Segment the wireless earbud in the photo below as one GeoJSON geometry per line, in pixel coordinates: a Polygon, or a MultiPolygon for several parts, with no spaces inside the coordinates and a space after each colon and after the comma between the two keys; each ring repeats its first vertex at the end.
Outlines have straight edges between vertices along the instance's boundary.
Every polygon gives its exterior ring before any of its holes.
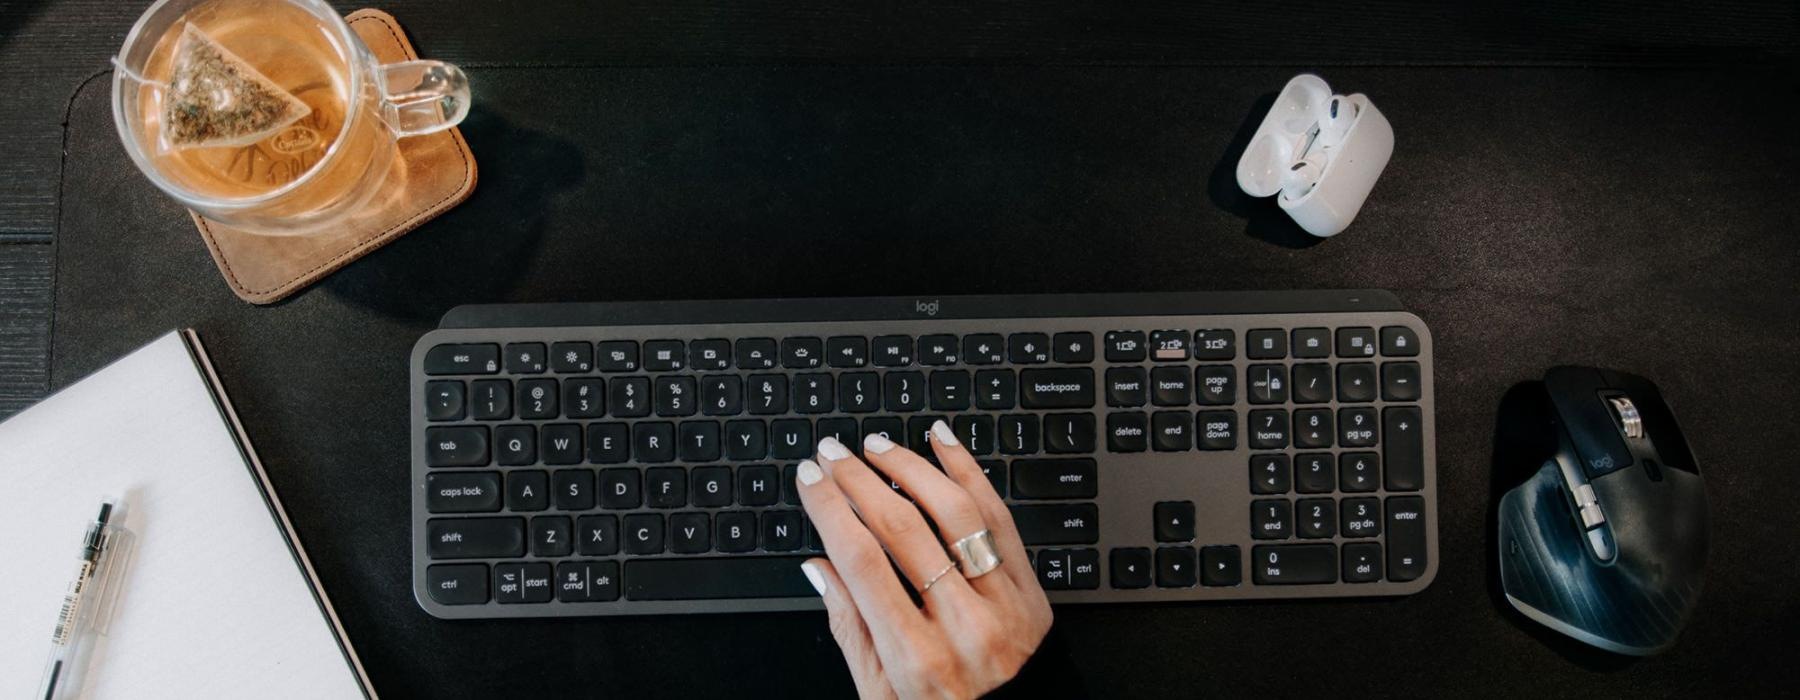
{"type": "Polygon", "coordinates": [[[1283,177],[1281,192],[1284,198],[1294,200],[1305,196],[1318,184],[1324,173],[1325,159],[1317,153],[1308,155],[1293,163],[1283,177]]]}
{"type": "Polygon", "coordinates": [[[1327,147],[1335,147],[1342,142],[1356,119],[1358,109],[1355,104],[1341,96],[1333,96],[1324,108],[1318,122],[1318,144],[1327,147]]]}
{"type": "Polygon", "coordinates": [[[1278,95],[1239,159],[1236,174],[1240,189],[1254,197],[1277,196],[1277,205],[1307,232],[1320,237],[1333,236],[1351,224],[1391,156],[1395,140],[1390,123],[1364,94],[1339,95],[1317,75],[1304,74],[1293,77],[1278,95]]]}

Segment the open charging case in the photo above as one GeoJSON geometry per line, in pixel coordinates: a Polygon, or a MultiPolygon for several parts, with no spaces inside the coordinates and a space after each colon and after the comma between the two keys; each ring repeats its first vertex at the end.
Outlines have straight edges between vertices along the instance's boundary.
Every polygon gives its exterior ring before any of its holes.
{"type": "Polygon", "coordinates": [[[1326,81],[1313,74],[1300,74],[1285,85],[1246,148],[1237,166],[1237,179],[1242,191],[1259,198],[1278,194],[1278,205],[1310,234],[1329,238],[1345,229],[1356,216],[1393,152],[1393,134],[1390,123],[1362,93],[1340,97],[1334,106],[1334,95],[1326,81]],[[1320,137],[1321,124],[1333,108],[1344,110],[1347,106],[1354,110],[1347,128],[1334,144],[1327,145],[1320,137]],[[1310,156],[1312,164],[1322,163],[1315,184],[1289,186],[1310,156]]]}

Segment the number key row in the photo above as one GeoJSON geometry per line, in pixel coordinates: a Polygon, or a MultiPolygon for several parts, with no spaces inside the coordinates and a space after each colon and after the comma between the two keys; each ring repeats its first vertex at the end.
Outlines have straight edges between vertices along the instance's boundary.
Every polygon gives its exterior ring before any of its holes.
{"type": "Polygon", "coordinates": [[[1049,409],[1091,407],[1096,399],[1092,369],[1026,369],[1022,375],[1010,369],[960,370],[872,372],[778,374],[633,377],[541,378],[524,379],[434,380],[427,383],[423,400],[430,421],[580,418],[617,417],[682,417],[700,414],[712,416],[801,414],[941,411],[1006,410],[1016,407],[1049,409]]]}

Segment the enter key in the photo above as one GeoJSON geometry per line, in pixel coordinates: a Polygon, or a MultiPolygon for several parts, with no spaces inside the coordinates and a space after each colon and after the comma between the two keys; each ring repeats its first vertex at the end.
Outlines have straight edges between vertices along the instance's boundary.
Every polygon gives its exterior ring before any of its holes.
{"type": "Polygon", "coordinates": [[[1096,461],[1092,459],[1049,459],[1045,460],[1014,460],[1012,467],[1012,496],[1016,499],[1042,500],[1047,499],[1091,499],[1097,496],[1096,461]]]}

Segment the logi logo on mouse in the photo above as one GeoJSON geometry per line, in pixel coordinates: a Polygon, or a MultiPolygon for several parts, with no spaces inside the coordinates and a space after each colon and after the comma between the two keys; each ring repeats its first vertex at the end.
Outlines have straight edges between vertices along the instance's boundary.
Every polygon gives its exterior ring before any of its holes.
{"type": "Polygon", "coordinates": [[[940,301],[935,299],[929,302],[922,300],[915,300],[915,312],[934,317],[938,314],[940,307],[940,301]]]}

